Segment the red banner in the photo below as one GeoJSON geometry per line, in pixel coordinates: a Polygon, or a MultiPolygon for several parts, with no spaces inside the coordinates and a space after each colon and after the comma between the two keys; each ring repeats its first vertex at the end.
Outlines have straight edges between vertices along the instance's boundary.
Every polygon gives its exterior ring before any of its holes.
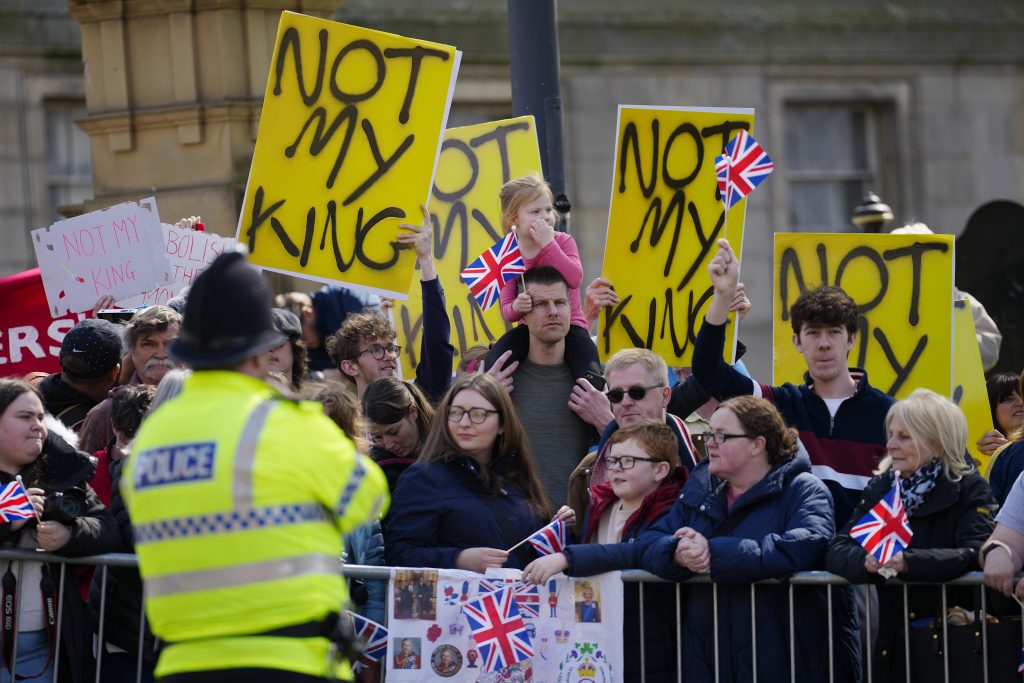
{"type": "Polygon", "coordinates": [[[0,376],[11,376],[20,377],[32,371],[58,372],[60,368],[59,361],[60,345],[66,333],[80,320],[86,318],[87,314],[71,314],[54,320],[50,315],[39,269],[36,268],[0,279],[0,376]]]}

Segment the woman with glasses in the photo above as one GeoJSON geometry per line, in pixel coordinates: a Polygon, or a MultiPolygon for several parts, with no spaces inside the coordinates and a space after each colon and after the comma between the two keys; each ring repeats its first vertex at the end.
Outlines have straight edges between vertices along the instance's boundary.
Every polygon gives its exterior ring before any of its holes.
{"type": "Polygon", "coordinates": [[[484,573],[488,567],[522,568],[537,555],[529,544],[524,544],[511,553],[507,550],[545,525],[551,514],[550,503],[537,478],[524,432],[507,391],[490,375],[470,375],[457,380],[440,403],[417,462],[401,476],[394,491],[385,542],[387,563],[394,566],[455,568],[484,573]]]}
{"type": "MultiPolygon", "coordinates": [[[[670,512],[638,541],[643,548],[643,567],[667,580],[680,581],[707,574],[718,588],[703,584],[684,586],[684,612],[681,616],[682,679],[691,682],[714,681],[791,680],[790,627],[795,631],[795,681],[828,681],[828,612],[824,589],[816,587],[794,588],[795,621],[791,626],[788,586],[758,586],[752,612],[750,583],[819,568],[834,530],[831,498],[823,483],[811,474],[808,456],[798,449],[797,431],[786,427],[775,405],[761,398],[743,396],[724,401],[711,416],[707,458],[694,469],[670,512]]],[[[855,643],[852,624],[842,624],[837,634],[841,649],[835,680],[856,679],[852,665],[855,643]]]]}

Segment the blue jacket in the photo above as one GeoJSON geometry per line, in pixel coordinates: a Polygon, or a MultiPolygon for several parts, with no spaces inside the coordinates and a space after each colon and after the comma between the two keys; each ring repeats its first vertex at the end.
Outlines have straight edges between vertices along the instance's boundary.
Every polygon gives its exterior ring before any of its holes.
{"type": "MultiPolygon", "coordinates": [[[[822,567],[825,549],[834,532],[831,497],[822,482],[812,475],[806,455],[794,455],[775,464],[765,477],[727,509],[724,481],[710,474],[706,460],[694,470],[673,507],[639,542],[644,546],[643,567],[665,579],[675,581],[690,579],[693,574],[673,561],[677,540],[672,535],[677,529],[688,526],[708,538],[711,557],[711,579],[717,584],[720,681],[752,681],[753,672],[750,590],[749,583],[822,567]],[[739,520],[725,536],[716,536],[714,531],[731,518],[739,520]]],[[[789,588],[784,586],[760,586],[756,588],[757,666],[758,681],[790,681],[789,588]]],[[[684,586],[685,607],[681,622],[683,680],[693,682],[714,681],[713,591],[711,585],[684,586]]],[[[828,681],[827,621],[828,616],[825,590],[816,586],[794,590],[795,624],[798,681],[828,681]]],[[[851,619],[843,625],[836,680],[843,680],[856,666],[855,628],[851,619]]]]}
{"type": "Polygon", "coordinates": [[[1004,504],[1016,480],[1024,469],[1024,441],[1018,441],[1010,444],[998,454],[991,466],[989,473],[989,482],[992,494],[1001,507],[1004,504]]]}
{"type": "Polygon", "coordinates": [[[450,342],[451,328],[445,300],[445,294],[439,278],[428,281],[421,281],[423,325],[418,359],[409,348],[405,352],[410,354],[411,365],[416,368],[415,382],[423,391],[432,404],[436,405],[450,386],[455,350],[450,342]]]}
{"type": "MultiPolygon", "coordinates": [[[[799,386],[789,383],[777,387],[758,383],[761,396],[775,403],[787,424],[797,429],[801,440],[809,454],[813,473],[826,483],[834,501],[835,519],[845,522],[853,512],[862,491],[885,454],[886,435],[884,428],[884,419],[894,401],[890,396],[870,386],[864,370],[850,369],[858,383],[856,393],[842,404],[833,419],[824,401],[814,392],[809,375],[805,375],[805,382],[799,386]]],[[[693,373],[701,384],[719,399],[755,393],[755,382],[726,364],[722,356],[725,336],[725,325],[710,325],[705,321],[698,334],[692,361],[693,373]]]]}
{"type": "MultiPolygon", "coordinates": [[[[385,537],[385,553],[388,566],[454,568],[458,554],[464,549],[476,547],[507,549],[544,526],[548,520],[535,514],[529,507],[522,493],[505,482],[505,494],[494,495],[485,490],[477,462],[467,455],[455,454],[448,459],[430,463],[416,462],[402,474],[394,491],[385,537]],[[510,532],[506,533],[495,513],[501,515],[510,532]]],[[[525,543],[525,552],[510,554],[506,567],[522,569],[526,564],[519,558],[536,558],[536,553],[525,543]]]]}
{"type": "MultiPolygon", "coordinates": [[[[384,544],[380,521],[374,521],[356,529],[350,533],[345,535],[343,561],[348,564],[371,566],[384,566],[384,544]]],[[[355,597],[352,587],[357,580],[365,589],[366,603],[356,605],[356,611],[363,616],[380,624],[386,624],[385,603],[388,582],[384,580],[361,580],[351,579],[350,584],[350,596],[355,597]]]]}

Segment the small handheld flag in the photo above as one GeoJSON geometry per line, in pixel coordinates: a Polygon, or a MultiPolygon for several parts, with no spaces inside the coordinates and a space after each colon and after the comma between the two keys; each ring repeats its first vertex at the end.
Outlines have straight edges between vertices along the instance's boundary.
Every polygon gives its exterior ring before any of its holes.
{"type": "Polygon", "coordinates": [[[383,626],[356,613],[350,612],[353,624],[353,629],[356,639],[361,643],[363,651],[359,660],[366,664],[380,661],[386,652],[387,646],[388,630],[383,626]]]}
{"type": "Polygon", "coordinates": [[[567,544],[567,539],[568,531],[566,522],[561,519],[557,519],[539,530],[527,539],[530,544],[543,556],[561,552],[567,544]]]}
{"type": "Polygon", "coordinates": [[[512,590],[505,588],[492,593],[483,594],[477,599],[466,603],[461,610],[468,620],[472,636],[483,659],[483,667],[485,671],[492,672],[509,667],[519,661],[533,657],[534,652],[526,625],[515,602],[512,590]]]}
{"type": "Polygon", "coordinates": [[[888,493],[851,528],[850,535],[862,545],[869,554],[873,555],[883,564],[889,561],[893,556],[907,547],[911,541],[913,534],[900,495],[899,479],[895,480],[892,490],[888,493]]]}
{"type": "Polygon", "coordinates": [[[11,522],[19,520],[30,519],[35,516],[35,511],[22,484],[20,479],[9,483],[0,490],[0,517],[6,522],[11,522]]]}
{"type": "Polygon", "coordinates": [[[746,130],[742,130],[726,144],[725,154],[716,158],[716,175],[726,209],[726,211],[755,189],[774,169],[774,163],[760,144],[746,130]],[[725,188],[723,188],[723,174],[725,178],[725,188]]]}
{"type": "Polygon", "coordinates": [[[500,241],[484,252],[460,273],[460,277],[469,287],[472,294],[482,310],[486,310],[498,301],[501,287],[509,280],[525,272],[525,266],[515,233],[511,232],[500,241]]]}

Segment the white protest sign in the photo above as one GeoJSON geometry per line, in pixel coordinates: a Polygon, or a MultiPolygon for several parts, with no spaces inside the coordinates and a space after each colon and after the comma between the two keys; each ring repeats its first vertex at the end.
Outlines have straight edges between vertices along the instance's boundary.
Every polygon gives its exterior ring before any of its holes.
{"type": "Polygon", "coordinates": [[[238,242],[232,237],[227,237],[168,224],[161,224],[163,245],[168,264],[168,282],[140,295],[118,301],[117,305],[124,308],[161,304],[166,304],[168,300],[180,293],[183,288],[192,284],[195,278],[223,252],[233,250],[238,242]]]}
{"type": "Polygon", "coordinates": [[[160,223],[154,198],[147,198],[138,203],[128,202],[56,223],[49,227],[32,230],[32,240],[41,274],[50,312],[54,317],[90,310],[100,296],[111,295],[118,299],[130,297],[169,283],[167,261],[159,227],[160,223]]]}

